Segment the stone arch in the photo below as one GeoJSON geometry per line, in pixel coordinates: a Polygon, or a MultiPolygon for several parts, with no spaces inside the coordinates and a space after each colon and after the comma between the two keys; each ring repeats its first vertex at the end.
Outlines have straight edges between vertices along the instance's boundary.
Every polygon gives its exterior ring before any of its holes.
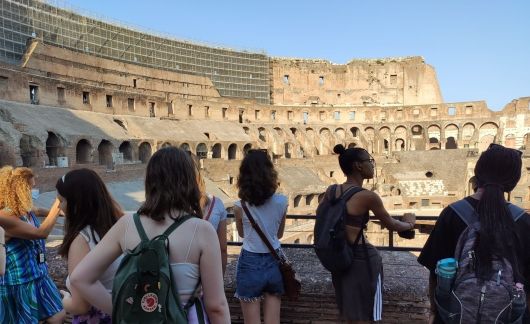
{"type": "Polygon", "coordinates": [[[89,141],[85,139],[82,139],[77,142],[76,147],[76,163],[79,164],[83,164],[90,163],[93,161],[92,154],[92,150],[93,150],[92,146],[89,141]]]}
{"type": "Polygon", "coordinates": [[[367,150],[369,153],[374,153],[374,147],[375,135],[375,131],[373,127],[369,127],[365,128],[365,137],[367,141],[368,145],[367,150]]]}
{"type": "Polygon", "coordinates": [[[411,127],[411,133],[413,137],[423,137],[423,127],[421,125],[417,124],[411,127]]]}
{"type": "Polygon", "coordinates": [[[249,134],[250,132],[250,131],[249,127],[243,127],[243,129],[245,133],[245,134],[249,134]]]}
{"type": "Polygon", "coordinates": [[[351,148],[358,147],[357,144],[358,143],[352,142],[350,144],[349,143],[347,148],[351,148]]]}
{"type": "Polygon", "coordinates": [[[524,135],[523,142],[523,146],[519,149],[526,150],[528,148],[530,148],[530,133],[528,133],[524,135]]]}
{"type": "Polygon", "coordinates": [[[344,129],[342,128],[338,128],[336,129],[335,130],[335,136],[336,136],[338,140],[342,142],[345,138],[346,137],[346,133],[344,129]]]}
{"type": "Polygon", "coordinates": [[[258,137],[261,141],[266,142],[267,140],[267,133],[265,128],[261,127],[259,128],[258,129],[258,137]]]}
{"type": "Polygon", "coordinates": [[[302,196],[301,195],[297,195],[297,197],[296,195],[293,201],[294,205],[294,208],[298,208],[300,204],[300,202],[302,198],[302,196]]]}
{"type": "Polygon", "coordinates": [[[148,162],[152,154],[152,148],[150,143],[146,142],[142,142],[139,146],[139,160],[144,164],[148,162]]]}
{"type": "Polygon", "coordinates": [[[279,127],[274,127],[274,132],[275,130],[276,134],[282,138],[286,137],[285,136],[285,132],[279,127]]]}
{"type": "Polygon", "coordinates": [[[229,145],[228,150],[228,158],[229,160],[233,160],[237,158],[237,144],[233,143],[229,145]]]}
{"type": "Polygon", "coordinates": [[[352,135],[352,137],[359,137],[360,133],[360,131],[358,127],[352,127],[351,126],[350,131],[352,135]]]}
{"type": "Polygon", "coordinates": [[[172,147],[173,145],[169,142],[164,142],[161,146],[161,148],[172,147]]]}
{"type": "Polygon", "coordinates": [[[132,162],[133,160],[133,149],[131,143],[128,141],[124,141],[119,147],[119,152],[123,154],[123,160],[128,162],[132,162]]]}
{"type": "Polygon", "coordinates": [[[471,140],[474,134],[475,130],[475,125],[472,123],[465,123],[462,128],[462,139],[466,141],[467,141],[471,140]]]}
{"type": "Polygon", "coordinates": [[[208,149],[206,144],[204,143],[199,143],[196,147],[196,154],[199,159],[206,159],[208,155],[208,149]]]}
{"type": "Polygon", "coordinates": [[[448,124],[444,129],[444,136],[446,140],[450,137],[453,137],[455,141],[459,138],[459,128],[457,125],[453,124],[448,124]]]}
{"type": "Polygon", "coordinates": [[[37,137],[28,135],[24,133],[21,138],[19,143],[20,149],[20,153],[24,167],[33,167],[38,165],[40,153],[39,152],[39,147],[41,147],[41,144],[37,137]]]}
{"type": "Polygon", "coordinates": [[[212,158],[216,159],[221,158],[222,158],[222,145],[219,143],[217,143],[213,145],[212,150],[212,158]]]}
{"type": "Polygon", "coordinates": [[[46,142],[46,154],[48,158],[48,165],[54,166],[58,166],[58,156],[64,156],[65,154],[64,146],[63,142],[55,133],[48,131],[48,136],[46,142]]]}
{"type": "Polygon", "coordinates": [[[315,196],[317,195],[314,194],[310,194],[306,196],[306,206],[313,206],[316,202],[315,196]]]}
{"type": "Polygon", "coordinates": [[[445,149],[457,149],[458,147],[458,145],[454,137],[451,136],[446,138],[445,149]]]}
{"type": "Polygon", "coordinates": [[[328,149],[334,144],[332,141],[331,132],[328,128],[324,127],[319,130],[320,140],[321,145],[320,146],[320,154],[324,155],[328,154],[328,149]]]}
{"type": "Polygon", "coordinates": [[[496,137],[498,133],[498,126],[496,123],[492,122],[487,122],[483,124],[482,124],[479,129],[479,151],[483,151],[487,149],[490,144],[494,142],[496,137]]]}
{"type": "Polygon", "coordinates": [[[178,147],[182,150],[191,152],[191,149],[189,144],[187,143],[183,143],[178,147]]]}
{"type": "Polygon", "coordinates": [[[98,146],[98,151],[99,163],[100,165],[104,165],[111,168],[113,165],[113,159],[112,154],[114,150],[114,146],[113,145],[110,141],[103,139],[98,146]]]}
{"type": "Polygon", "coordinates": [[[427,134],[429,138],[429,149],[440,149],[441,135],[441,130],[440,126],[436,125],[430,125],[427,129],[427,134]]]}
{"type": "Polygon", "coordinates": [[[379,136],[382,141],[378,143],[382,143],[382,147],[381,147],[383,152],[388,152],[390,148],[390,144],[389,146],[391,136],[391,132],[390,128],[386,127],[381,127],[379,130],[379,136]]]}
{"type": "Polygon", "coordinates": [[[404,151],[405,149],[405,140],[401,138],[397,138],[395,141],[395,143],[394,147],[395,151],[404,151]]]}
{"type": "Polygon", "coordinates": [[[309,244],[313,244],[313,234],[309,234],[306,239],[306,243],[309,244]]]}
{"type": "Polygon", "coordinates": [[[252,144],[250,143],[246,143],[248,144],[245,144],[243,148],[243,152],[245,156],[247,155],[248,151],[252,149],[252,144]]]}
{"type": "Polygon", "coordinates": [[[288,142],[287,141],[284,145],[285,153],[285,158],[293,158],[294,149],[294,145],[292,143],[288,142]]]}
{"type": "Polygon", "coordinates": [[[12,146],[6,144],[4,141],[0,140],[0,167],[2,167],[6,165],[9,165],[14,166],[16,162],[14,151],[12,146]]]}

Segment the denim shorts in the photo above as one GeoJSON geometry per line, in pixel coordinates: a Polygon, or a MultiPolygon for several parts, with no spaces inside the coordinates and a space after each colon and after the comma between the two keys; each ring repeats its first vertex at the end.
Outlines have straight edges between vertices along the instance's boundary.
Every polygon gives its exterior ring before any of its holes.
{"type": "Polygon", "coordinates": [[[282,295],[284,291],[283,281],[278,262],[270,253],[254,253],[242,249],[237,263],[236,280],[236,290],[235,297],[242,301],[251,302],[260,300],[264,297],[262,293],[267,293],[275,295],[282,295]]]}

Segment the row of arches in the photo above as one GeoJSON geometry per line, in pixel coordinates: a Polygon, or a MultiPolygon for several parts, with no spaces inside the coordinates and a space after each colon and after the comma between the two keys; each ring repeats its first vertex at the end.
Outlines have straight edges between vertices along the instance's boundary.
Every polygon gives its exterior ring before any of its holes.
{"type": "MultiPolygon", "coordinates": [[[[139,161],[146,164],[156,148],[150,143],[146,141],[141,142],[137,145],[130,141],[123,141],[117,147],[110,141],[106,139],[102,139],[96,147],[88,138],[80,138],[75,145],[75,163],[79,164],[98,163],[101,165],[111,166],[116,163],[132,163],[139,161]]],[[[56,133],[50,131],[44,145],[44,150],[42,150],[42,143],[38,137],[25,134],[20,138],[19,147],[23,166],[32,167],[45,165],[52,166],[59,166],[59,160],[63,157],[67,157],[68,147],[67,141],[56,133]]],[[[252,147],[251,143],[242,144],[231,143],[224,149],[223,144],[217,143],[210,145],[207,143],[199,143],[193,147],[188,143],[180,143],[179,145],[168,142],[163,142],[158,147],[176,146],[196,154],[201,158],[211,158],[218,159],[225,158],[230,160],[241,159],[252,147]]],[[[4,147],[3,151],[7,151],[4,147]]]]}
{"type": "Polygon", "coordinates": [[[324,194],[322,193],[320,194],[296,195],[293,200],[293,207],[295,208],[308,207],[316,207],[323,196],[324,194]]]}

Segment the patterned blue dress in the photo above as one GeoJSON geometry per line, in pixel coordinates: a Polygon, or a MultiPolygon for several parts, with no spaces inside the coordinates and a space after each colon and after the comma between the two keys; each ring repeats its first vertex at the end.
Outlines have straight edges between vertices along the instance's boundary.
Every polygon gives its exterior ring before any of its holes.
{"type": "MultiPolygon", "coordinates": [[[[54,315],[63,310],[61,297],[59,291],[49,275],[47,265],[43,257],[46,253],[44,239],[32,240],[13,238],[6,243],[6,267],[4,276],[0,276],[0,323],[6,324],[11,323],[37,323],[54,315]]],[[[27,216],[21,216],[22,220],[39,227],[40,223],[31,211],[27,216]]]]}

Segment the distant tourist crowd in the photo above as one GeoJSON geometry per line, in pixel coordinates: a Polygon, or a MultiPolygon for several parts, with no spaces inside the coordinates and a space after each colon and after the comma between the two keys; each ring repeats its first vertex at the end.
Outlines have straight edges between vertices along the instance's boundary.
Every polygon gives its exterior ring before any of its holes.
{"type": "MultiPolygon", "coordinates": [[[[32,194],[36,176],[29,168],[5,166],[0,169],[0,323],[63,323],[69,313],[73,323],[230,323],[231,319],[223,281],[227,263],[227,212],[221,199],[207,193],[198,160],[191,153],[172,147],[157,150],[148,162],[145,178],[145,200],[136,212],[127,214],[113,198],[99,175],[91,169],[75,169],[56,180],[57,197],[49,209],[34,208],[32,194]],[[64,215],[64,238],[57,251],[67,262],[66,290],[58,290],[48,270],[45,240],[50,234],[60,215],[64,215]]],[[[431,309],[429,323],[525,323],[527,318],[526,290],[530,285],[530,216],[522,209],[506,201],[505,194],[513,189],[521,177],[522,157],[519,151],[492,144],[479,158],[475,167],[475,193],[446,207],[441,213],[418,259],[430,271],[429,290],[431,309]]],[[[375,176],[375,160],[366,150],[338,145],[333,149],[347,181],[329,186],[319,203],[314,230],[314,251],[324,267],[330,271],[340,316],[348,323],[369,323],[383,319],[383,260],[377,249],[367,241],[365,230],[371,214],[386,228],[405,238],[414,238],[415,215],[409,212],[398,218],[390,216],[377,192],[363,189],[363,182],[375,176]]],[[[279,184],[278,176],[267,150],[249,150],[240,165],[237,185],[239,199],[233,208],[237,232],[243,242],[237,263],[235,297],[239,300],[245,324],[280,323],[282,296],[294,300],[300,295],[303,284],[281,248],[280,240],[284,233],[288,203],[287,197],[277,192],[279,184]]]]}

